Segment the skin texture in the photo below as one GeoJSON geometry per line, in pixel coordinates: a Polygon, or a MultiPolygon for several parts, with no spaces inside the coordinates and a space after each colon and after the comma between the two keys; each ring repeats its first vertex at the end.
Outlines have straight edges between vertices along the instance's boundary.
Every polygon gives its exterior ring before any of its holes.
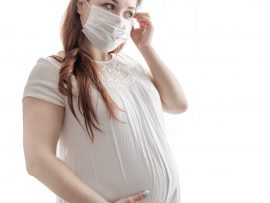
{"type": "MultiPolygon", "coordinates": [[[[63,107],[45,101],[28,96],[23,98],[23,143],[26,168],[28,173],[36,178],[49,188],[53,192],[70,203],[109,203],[106,199],[87,185],[61,160],[56,155],[56,148],[63,122],[65,112],[63,107]]],[[[153,33],[153,25],[149,13],[138,12],[133,16],[139,22],[140,27],[131,31],[131,36],[133,41],[145,59],[150,69],[148,76],[156,87],[161,97],[163,110],[170,113],[183,113],[187,108],[187,103],[184,94],[180,85],[176,78],[168,68],[162,61],[152,46],[151,41],[153,33]]],[[[104,3],[110,3],[115,5],[115,8],[111,11],[118,15],[126,18],[128,12],[136,12],[132,10],[127,7],[136,7],[136,0],[118,0],[118,5],[111,0],[93,0],[88,4],[94,4],[100,6],[104,3]]],[[[100,51],[93,46],[88,40],[84,44],[93,55],[95,60],[109,60],[111,55],[100,51]]],[[[143,191],[118,200],[114,203],[129,203],[138,202],[144,198],[143,191]]],[[[89,13],[89,9],[85,2],[77,2],[77,11],[82,17],[83,22],[86,22],[89,13]]],[[[109,5],[106,9],[112,9],[109,5]]]]}

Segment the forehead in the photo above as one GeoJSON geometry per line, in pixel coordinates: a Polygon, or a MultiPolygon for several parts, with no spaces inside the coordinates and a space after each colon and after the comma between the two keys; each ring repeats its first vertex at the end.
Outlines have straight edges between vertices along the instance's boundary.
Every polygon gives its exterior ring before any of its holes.
{"type": "Polygon", "coordinates": [[[129,6],[136,7],[137,3],[138,0],[118,0],[120,4],[125,5],[128,7],[129,6]]]}
{"type": "Polygon", "coordinates": [[[137,1],[139,0],[92,0],[93,2],[100,3],[110,2],[115,4],[121,7],[127,7],[125,8],[132,7],[136,7],[137,5],[137,1]]]}

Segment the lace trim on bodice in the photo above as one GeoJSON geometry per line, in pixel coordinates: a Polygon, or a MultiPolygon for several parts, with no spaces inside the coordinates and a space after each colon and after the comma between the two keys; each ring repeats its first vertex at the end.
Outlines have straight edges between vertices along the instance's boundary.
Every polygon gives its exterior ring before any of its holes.
{"type": "Polygon", "coordinates": [[[112,54],[112,58],[108,61],[96,61],[100,75],[102,81],[109,82],[117,82],[119,83],[123,82],[123,83],[127,82],[128,78],[132,75],[134,71],[138,69],[138,64],[134,61],[128,59],[127,56],[122,56],[124,55],[119,56],[112,54]]]}
{"type": "MultiPolygon", "coordinates": [[[[122,53],[118,55],[117,55],[113,53],[110,55],[112,56],[110,60],[104,61],[95,60],[95,61],[98,66],[98,71],[100,75],[100,78],[103,82],[108,83],[116,83],[125,85],[130,83],[135,78],[131,77],[133,73],[137,71],[146,73],[143,67],[142,68],[138,62],[137,62],[132,58],[126,54],[122,53]]],[[[57,66],[60,66],[60,64],[50,57],[46,57],[48,59],[57,66]]],[[[73,77],[72,83],[76,83],[74,76],[73,77]]]]}

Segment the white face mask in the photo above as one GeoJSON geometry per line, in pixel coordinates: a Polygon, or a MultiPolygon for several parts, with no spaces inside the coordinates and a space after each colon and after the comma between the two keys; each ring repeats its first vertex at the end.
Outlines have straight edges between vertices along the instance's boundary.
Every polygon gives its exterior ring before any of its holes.
{"type": "Polygon", "coordinates": [[[94,5],[90,6],[86,0],[87,5],[90,9],[89,14],[87,21],[83,26],[82,22],[83,27],[82,31],[91,43],[100,50],[104,52],[109,52],[115,49],[124,42],[129,39],[131,30],[133,25],[132,20],[127,20],[104,9],[94,5]]]}

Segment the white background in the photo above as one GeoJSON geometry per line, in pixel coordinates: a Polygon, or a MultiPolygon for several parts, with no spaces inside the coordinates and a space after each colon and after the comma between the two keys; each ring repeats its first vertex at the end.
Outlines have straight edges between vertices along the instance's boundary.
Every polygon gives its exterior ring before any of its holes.
{"type": "MultiPolygon", "coordinates": [[[[180,179],[182,203],[239,203],[243,202],[248,203],[255,202],[270,203],[270,138],[270,12],[270,0],[180,0],[158,0],[152,1],[144,0],[141,10],[150,13],[155,29],[153,40],[153,45],[160,56],[177,77],[185,92],[189,106],[188,110],[182,114],[175,115],[164,113],[168,133],[168,137],[178,164],[180,179]]],[[[35,0],[1,2],[0,25],[1,54],[0,63],[1,72],[0,99],[1,138],[0,147],[1,160],[0,179],[1,202],[10,202],[47,203],[56,201],[53,193],[36,179],[28,175],[25,168],[22,144],[22,92],[30,70],[39,58],[56,53],[61,48],[59,35],[61,18],[67,5],[68,1],[54,0],[39,1],[35,0]]],[[[144,62],[142,57],[130,40],[124,50],[134,57],[144,62]]]]}

